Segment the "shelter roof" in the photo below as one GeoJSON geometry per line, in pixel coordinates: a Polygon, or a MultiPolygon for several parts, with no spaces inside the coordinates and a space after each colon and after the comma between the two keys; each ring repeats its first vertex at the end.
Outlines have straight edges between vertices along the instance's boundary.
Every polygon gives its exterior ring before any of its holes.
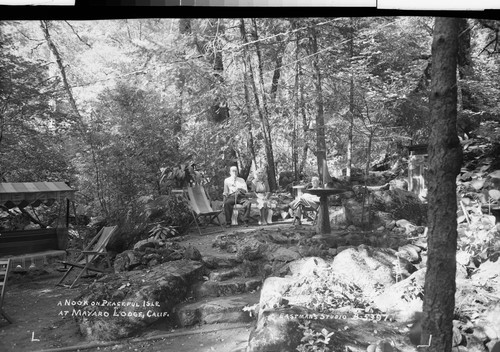
{"type": "Polygon", "coordinates": [[[8,208],[8,209],[16,207],[23,208],[29,205],[36,207],[41,204],[50,205],[57,201],[68,199],[73,200],[75,190],[73,189],[64,182],[25,182],[23,183],[0,183],[0,206],[8,208]]]}

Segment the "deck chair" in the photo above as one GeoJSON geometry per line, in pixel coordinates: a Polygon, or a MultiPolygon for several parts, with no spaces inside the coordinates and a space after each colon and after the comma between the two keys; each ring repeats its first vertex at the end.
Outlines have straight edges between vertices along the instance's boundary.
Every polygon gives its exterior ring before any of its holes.
{"type": "Polygon", "coordinates": [[[10,267],[10,259],[6,259],[8,260],[0,260],[0,312],[0,316],[3,316],[8,322],[12,324],[13,323],[13,319],[3,310],[3,306],[7,281],[8,276],[10,267]]]}
{"type": "Polygon", "coordinates": [[[80,271],[69,287],[72,288],[84,273],[88,274],[88,271],[91,271],[104,273],[107,271],[92,266],[93,262],[100,256],[105,256],[108,266],[108,270],[112,268],[110,260],[107,252],[106,247],[111,237],[117,229],[117,226],[103,227],[76,259],[74,262],[64,261],[60,262],[66,266],[70,266],[56,285],[59,286],[69,286],[63,283],[70,273],[76,268],[80,269],[80,271]]]}
{"type": "Polygon", "coordinates": [[[196,185],[187,188],[188,198],[189,204],[191,208],[193,216],[193,220],[190,225],[194,222],[196,225],[201,236],[201,232],[199,224],[200,219],[207,219],[209,223],[213,223],[216,219],[219,226],[224,230],[224,229],[218,217],[222,210],[213,210],[204,188],[202,185],[196,185]]]}

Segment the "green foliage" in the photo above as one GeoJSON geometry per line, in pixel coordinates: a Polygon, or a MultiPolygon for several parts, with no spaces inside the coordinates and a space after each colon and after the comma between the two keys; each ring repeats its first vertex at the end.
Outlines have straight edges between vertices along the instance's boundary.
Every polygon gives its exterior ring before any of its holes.
{"type": "Polygon", "coordinates": [[[147,217],[150,222],[160,222],[166,226],[174,226],[179,234],[184,234],[187,230],[192,220],[192,213],[189,206],[185,200],[175,196],[168,196],[164,195],[156,198],[154,200],[147,204],[146,211],[147,217]]]}
{"type": "Polygon", "coordinates": [[[471,139],[464,142],[466,164],[458,178],[457,192],[459,201],[458,208],[457,228],[458,236],[458,249],[467,254],[475,264],[480,264],[495,256],[500,255],[499,229],[496,225],[496,217],[491,213],[496,209],[500,209],[500,170],[491,171],[493,162],[497,166],[489,156],[485,149],[484,140],[477,140],[471,139]],[[474,157],[477,149],[481,150],[482,158],[474,157]]]}
{"type": "Polygon", "coordinates": [[[288,289],[284,296],[289,297],[293,297],[296,303],[319,312],[325,313],[332,312],[339,308],[347,306],[351,306],[355,308],[364,308],[368,306],[368,302],[363,295],[362,290],[357,286],[347,281],[330,269],[326,268],[317,271],[315,274],[304,278],[297,282],[288,289]]]}
{"type": "Polygon", "coordinates": [[[297,352],[330,352],[331,350],[329,346],[330,341],[332,336],[335,332],[330,332],[325,328],[318,332],[310,327],[311,321],[306,321],[303,323],[299,324],[299,328],[303,331],[303,335],[304,335],[301,339],[301,344],[297,348],[297,352]]]}
{"type": "Polygon", "coordinates": [[[164,239],[176,236],[182,235],[187,231],[192,220],[192,215],[191,210],[185,201],[174,196],[166,195],[153,197],[149,196],[138,197],[135,201],[129,203],[126,211],[117,215],[116,219],[112,219],[112,221],[119,224],[120,232],[120,237],[117,243],[112,244],[115,250],[119,252],[129,248],[138,241],[146,238],[153,237],[164,239]]]}
{"type": "MultiPolygon", "coordinates": [[[[495,254],[500,253],[500,242],[498,238],[499,232],[495,225],[495,216],[483,214],[480,209],[469,206],[465,208],[468,211],[469,223],[465,223],[459,224],[458,231],[458,248],[463,251],[469,254],[472,259],[479,263],[485,262],[492,256],[495,254]]],[[[463,221],[461,218],[459,221],[463,221]]]]}
{"type": "Polygon", "coordinates": [[[0,45],[2,49],[0,53],[0,104],[2,111],[0,115],[0,179],[7,180],[11,182],[34,181],[73,181],[74,171],[69,162],[64,143],[65,131],[71,123],[70,119],[65,113],[60,111],[54,103],[60,98],[60,94],[54,91],[58,81],[50,76],[48,68],[42,60],[27,58],[18,53],[8,25],[2,24],[0,28],[0,45]]]}
{"type": "Polygon", "coordinates": [[[169,238],[177,236],[178,234],[177,230],[172,226],[165,226],[161,224],[155,224],[149,231],[149,237],[152,238],[159,240],[165,240],[169,238]]]}
{"type": "MultiPolygon", "coordinates": [[[[184,183],[190,179],[181,177],[183,162],[195,163],[207,178],[206,188],[213,199],[220,198],[228,166],[237,164],[245,176],[254,156],[259,167],[266,163],[261,114],[268,116],[277,173],[296,170],[308,174],[316,172],[316,98],[312,63],[317,61],[322,83],[328,161],[335,176],[346,166],[349,126],[353,120],[353,167],[363,167],[390,150],[403,155],[407,143],[425,142],[428,135],[428,112],[429,58],[433,19],[421,17],[363,17],[357,18],[320,18],[244,19],[249,40],[260,39],[247,45],[257,90],[243,77],[243,48],[238,19],[136,19],[101,21],[49,21],[51,36],[61,55],[82,121],[78,121],[63,89],[55,63],[37,21],[3,21],[0,60],[0,103],[3,109],[0,118],[0,174],[10,181],[43,180],[68,180],[79,189],[78,200],[95,214],[118,219],[138,197],[166,194],[161,169],[174,172],[172,183],[184,183]],[[320,52],[311,56],[311,26],[316,29],[320,52]],[[214,107],[222,107],[223,112],[214,114],[214,107]]],[[[462,97],[459,125],[469,138],[483,138],[489,144],[499,142],[499,59],[482,51],[492,40],[490,28],[471,25],[471,53],[474,72],[460,79],[459,89],[470,92],[462,97]]]]}
{"type": "Polygon", "coordinates": [[[203,180],[203,176],[201,172],[195,170],[195,164],[181,164],[171,169],[167,168],[161,168],[160,184],[163,182],[164,186],[168,189],[182,189],[186,187],[192,183],[201,183],[203,180]]]}
{"type": "Polygon", "coordinates": [[[402,296],[403,299],[409,302],[419,299],[419,300],[423,300],[423,288],[422,286],[417,284],[417,283],[414,277],[412,279],[407,286],[402,296]]]}

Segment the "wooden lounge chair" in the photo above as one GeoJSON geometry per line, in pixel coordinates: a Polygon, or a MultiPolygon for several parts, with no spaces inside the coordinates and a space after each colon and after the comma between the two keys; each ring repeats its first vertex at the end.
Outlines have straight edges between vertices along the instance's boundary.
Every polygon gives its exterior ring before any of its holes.
{"type": "Polygon", "coordinates": [[[224,230],[224,229],[218,217],[222,210],[218,210],[214,211],[204,189],[203,185],[196,185],[187,188],[188,198],[189,204],[192,210],[193,217],[193,221],[191,223],[195,222],[199,232],[201,236],[200,226],[199,225],[200,219],[206,219],[208,223],[213,223],[216,219],[219,226],[224,230]]]}
{"type": "Polygon", "coordinates": [[[3,306],[7,281],[8,276],[10,267],[10,259],[6,259],[8,260],[0,260],[0,295],[0,316],[3,316],[9,323],[13,323],[13,321],[11,317],[3,310],[3,306]]]}
{"type": "Polygon", "coordinates": [[[106,247],[111,237],[117,229],[117,226],[103,227],[76,259],[74,262],[62,261],[61,263],[69,267],[56,285],[61,286],[69,286],[62,283],[75,267],[81,270],[69,287],[72,288],[80,278],[84,272],[88,275],[88,271],[101,272],[103,273],[107,271],[91,266],[95,260],[100,256],[105,256],[108,266],[108,270],[112,269],[111,263],[107,252],[106,247]]]}

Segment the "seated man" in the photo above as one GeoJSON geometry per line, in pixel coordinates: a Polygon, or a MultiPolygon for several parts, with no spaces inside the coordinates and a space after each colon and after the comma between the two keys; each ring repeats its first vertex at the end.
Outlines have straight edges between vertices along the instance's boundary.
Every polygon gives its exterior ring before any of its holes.
{"type": "Polygon", "coordinates": [[[248,221],[250,214],[250,204],[247,198],[246,199],[246,194],[248,191],[247,185],[244,179],[237,176],[238,174],[238,168],[235,166],[230,166],[230,176],[224,180],[223,203],[226,222],[226,227],[230,227],[231,223],[231,218],[233,213],[234,205],[236,204],[240,204],[244,205],[244,214],[243,219],[245,226],[248,226],[248,221]]]}
{"type": "MultiPolygon", "coordinates": [[[[320,200],[318,196],[308,193],[304,193],[299,197],[298,197],[289,204],[290,208],[291,215],[297,220],[299,225],[301,224],[302,212],[303,207],[307,208],[318,209],[320,202],[320,200]]],[[[318,177],[312,177],[311,183],[307,184],[305,189],[318,188],[320,183],[318,177]]]]}

